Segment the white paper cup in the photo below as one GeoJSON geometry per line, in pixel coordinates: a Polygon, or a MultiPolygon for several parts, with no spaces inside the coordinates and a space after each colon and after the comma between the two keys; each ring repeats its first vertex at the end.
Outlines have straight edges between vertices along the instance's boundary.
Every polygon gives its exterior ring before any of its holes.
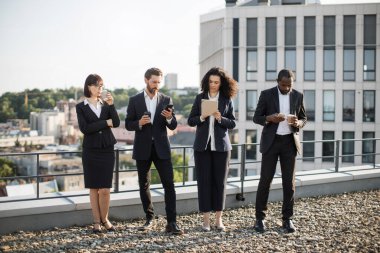
{"type": "Polygon", "coordinates": [[[103,90],[101,93],[101,99],[105,101],[106,99],[107,101],[107,96],[108,90],[103,90]]]}
{"type": "Polygon", "coordinates": [[[291,119],[295,119],[296,116],[293,114],[288,114],[286,117],[287,121],[289,125],[292,125],[294,121],[291,119]]]}

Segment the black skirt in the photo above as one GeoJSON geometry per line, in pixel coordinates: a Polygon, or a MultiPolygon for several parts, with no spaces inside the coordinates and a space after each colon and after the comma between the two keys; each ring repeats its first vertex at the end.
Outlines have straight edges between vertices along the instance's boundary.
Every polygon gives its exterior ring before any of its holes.
{"type": "Polygon", "coordinates": [[[114,146],[104,148],[87,148],[83,147],[82,160],[83,165],[84,177],[85,188],[99,189],[100,188],[111,188],[112,184],[113,174],[115,159],[114,146]]]}

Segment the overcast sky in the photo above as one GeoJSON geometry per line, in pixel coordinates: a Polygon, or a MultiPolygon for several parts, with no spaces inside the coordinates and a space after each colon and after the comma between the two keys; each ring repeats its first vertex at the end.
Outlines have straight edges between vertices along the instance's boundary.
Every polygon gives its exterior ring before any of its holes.
{"type": "MultiPolygon", "coordinates": [[[[190,86],[197,86],[199,82],[198,50],[199,46],[199,15],[223,8],[226,2],[222,0],[59,0],[0,0],[0,94],[9,91],[22,91],[27,88],[31,89],[82,87],[85,79],[89,73],[97,73],[102,76],[105,84],[109,89],[134,87],[138,89],[143,87],[143,75],[146,69],[153,66],[160,67],[165,73],[178,73],[179,87],[190,86]]],[[[380,0],[321,0],[323,4],[357,2],[379,2],[380,0]]]]}

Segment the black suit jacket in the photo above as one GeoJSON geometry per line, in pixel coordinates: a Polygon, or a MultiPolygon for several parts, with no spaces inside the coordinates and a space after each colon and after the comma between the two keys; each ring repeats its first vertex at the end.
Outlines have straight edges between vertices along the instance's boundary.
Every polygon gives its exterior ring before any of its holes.
{"type": "MultiPolygon", "coordinates": [[[[228,133],[228,129],[233,129],[236,125],[235,121],[234,110],[232,100],[224,97],[219,93],[218,105],[218,109],[222,116],[221,123],[215,120],[214,125],[215,147],[217,151],[221,152],[228,151],[232,149],[228,133]]],[[[207,117],[205,121],[201,122],[200,118],[201,114],[201,99],[209,99],[207,93],[199,93],[196,97],[191,110],[188,120],[188,124],[191,126],[197,126],[195,139],[193,147],[195,151],[203,151],[207,148],[207,144],[209,132],[209,123],[210,117],[207,117]]]]}
{"type": "MultiPolygon", "coordinates": [[[[255,113],[254,112],[253,122],[264,126],[260,142],[260,152],[265,153],[269,150],[274,140],[279,123],[270,123],[266,124],[266,117],[275,113],[280,113],[279,108],[279,101],[278,90],[277,86],[273,87],[273,88],[262,91],[259,99],[255,113]]],[[[290,93],[290,113],[296,115],[300,123],[299,127],[291,127],[292,129],[296,147],[299,154],[301,153],[301,147],[298,133],[300,128],[302,128],[306,124],[307,120],[305,111],[303,98],[303,94],[294,89],[290,93]]]]}
{"type": "Polygon", "coordinates": [[[99,148],[108,147],[113,145],[117,142],[110,128],[107,124],[106,120],[112,119],[113,127],[118,127],[121,123],[114,105],[108,105],[105,101],[103,104],[100,116],[100,118],[92,111],[89,104],[84,105],[84,101],[76,105],[76,109],[79,127],[81,131],[84,135],[83,143],[83,147],[90,148],[99,148]]]}
{"type": "Polygon", "coordinates": [[[133,149],[133,159],[138,160],[148,160],[151,154],[152,138],[154,138],[154,140],[156,151],[160,159],[171,159],[170,145],[167,133],[167,126],[170,130],[174,130],[177,126],[176,118],[174,113],[170,124],[169,125],[165,117],[160,114],[167,104],[172,104],[171,98],[161,93],[158,93],[158,101],[154,118],[153,124],[145,124],[140,130],[139,121],[147,109],[145,101],[144,92],[142,92],[130,98],[127,110],[127,113],[125,121],[125,126],[128,131],[135,131],[135,135],[133,149]]]}

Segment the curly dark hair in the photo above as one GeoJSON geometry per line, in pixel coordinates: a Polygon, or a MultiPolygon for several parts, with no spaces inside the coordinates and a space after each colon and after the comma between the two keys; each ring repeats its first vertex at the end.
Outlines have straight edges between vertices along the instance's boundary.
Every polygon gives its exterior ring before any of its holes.
{"type": "Polygon", "coordinates": [[[238,88],[237,81],[227,74],[225,70],[219,67],[213,67],[206,73],[201,82],[201,91],[205,93],[209,93],[209,79],[211,75],[219,76],[221,80],[221,82],[219,90],[221,94],[225,97],[230,99],[236,96],[237,94],[238,88]]]}

